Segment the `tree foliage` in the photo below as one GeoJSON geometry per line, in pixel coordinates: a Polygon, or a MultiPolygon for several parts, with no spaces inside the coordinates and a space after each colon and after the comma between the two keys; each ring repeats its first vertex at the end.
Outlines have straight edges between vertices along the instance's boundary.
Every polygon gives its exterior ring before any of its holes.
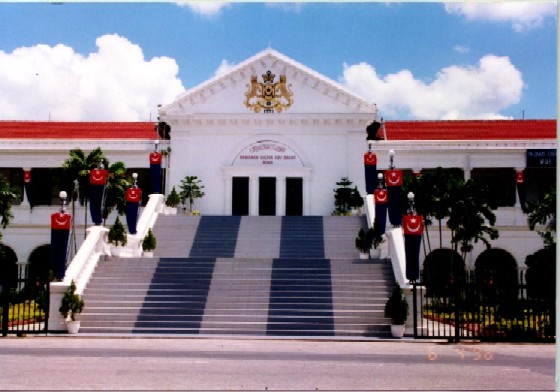
{"type": "Polygon", "coordinates": [[[553,247],[556,243],[556,188],[554,185],[550,191],[546,193],[542,201],[538,202],[527,202],[528,222],[530,230],[535,230],[537,225],[544,225],[544,230],[537,231],[543,239],[545,247],[553,247]]]}
{"type": "Polygon", "coordinates": [[[352,204],[352,196],[353,190],[351,187],[353,183],[347,177],[343,177],[341,180],[336,183],[337,187],[334,191],[334,195],[335,201],[334,200],[335,208],[335,213],[341,215],[346,214],[349,210],[352,204]]]}
{"type": "Polygon", "coordinates": [[[126,167],[124,163],[119,161],[114,163],[109,166],[108,171],[107,183],[105,191],[105,197],[102,214],[103,219],[106,220],[112,210],[116,208],[119,215],[123,215],[125,213],[126,205],[126,190],[132,186],[132,182],[131,178],[126,176],[126,167]]]}
{"type": "Polygon", "coordinates": [[[63,162],[62,167],[65,171],[66,177],[69,181],[66,185],[68,194],[72,196],[72,200],[76,200],[79,198],[81,204],[87,204],[89,192],[89,173],[91,169],[97,168],[100,162],[105,159],[102,150],[98,147],[86,155],[83,150],[77,148],[69,151],[69,157],[63,162]],[[78,194],[74,193],[73,183],[74,179],[78,181],[78,194]]]}
{"type": "Polygon", "coordinates": [[[473,180],[468,180],[458,186],[451,205],[449,218],[447,224],[452,232],[452,241],[455,250],[461,249],[463,256],[472,249],[472,243],[483,242],[489,248],[491,247],[490,240],[498,239],[499,233],[494,227],[496,221],[496,217],[493,211],[496,207],[489,204],[488,190],[473,180]]]}
{"type": "Polygon", "coordinates": [[[192,212],[192,207],[195,199],[201,198],[205,195],[203,191],[204,186],[197,176],[186,176],[181,182],[180,188],[181,190],[181,198],[184,200],[188,200],[189,204],[189,212],[193,213],[192,212]]]}

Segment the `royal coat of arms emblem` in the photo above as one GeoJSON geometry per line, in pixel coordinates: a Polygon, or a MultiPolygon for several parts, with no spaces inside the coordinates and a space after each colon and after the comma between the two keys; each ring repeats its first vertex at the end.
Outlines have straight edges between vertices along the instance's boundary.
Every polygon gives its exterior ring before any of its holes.
{"type": "Polygon", "coordinates": [[[290,88],[292,86],[287,84],[285,75],[280,75],[278,82],[274,82],[276,75],[269,71],[262,75],[263,83],[257,82],[257,75],[252,75],[251,80],[246,93],[244,102],[245,106],[256,113],[263,111],[265,113],[282,112],[291,106],[293,102],[293,94],[290,88]]]}

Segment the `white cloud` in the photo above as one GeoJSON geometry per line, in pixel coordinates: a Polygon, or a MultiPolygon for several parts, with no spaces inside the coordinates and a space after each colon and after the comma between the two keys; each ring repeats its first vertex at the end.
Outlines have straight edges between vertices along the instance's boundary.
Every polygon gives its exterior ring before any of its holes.
{"type": "Polygon", "coordinates": [[[344,64],[343,75],[339,81],[352,91],[370,101],[376,103],[383,115],[395,118],[436,119],[488,119],[505,118],[498,112],[512,105],[519,102],[524,85],[521,74],[510,61],[508,57],[500,57],[492,55],[487,55],[480,59],[478,65],[469,67],[451,66],[443,69],[435,76],[434,80],[428,83],[414,77],[411,71],[406,70],[380,77],[372,66],[366,63],[351,65],[344,64]]]}
{"type": "Polygon", "coordinates": [[[290,12],[297,13],[301,12],[306,3],[302,2],[286,2],[282,1],[278,2],[274,1],[267,1],[265,4],[267,7],[277,9],[286,12],[290,12]]]}
{"type": "Polygon", "coordinates": [[[167,57],[156,57],[146,62],[141,48],[124,38],[117,35],[103,35],[96,40],[98,51],[85,57],[67,46],[60,44],[53,47],[42,45],[19,48],[10,53],[0,52],[0,119],[15,120],[55,120],[78,121],[148,121],[152,112],[155,118],[158,104],[167,104],[185,89],[178,77],[178,66],[175,60],[167,57]]]}
{"type": "Polygon", "coordinates": [[[197,14],[209,17],[219,14],[222,9],[229,7],[230,4],[223,2],[206,0],[208,1],[196,1],[178,2],[177,4],[182,7],[187,7],[197,14]]]}
{"type": "Polygon", "coordinates": [[[455,45],[453,49],[455,51],[461,54],[466,54],[470,52],[470,48],[462,45],[455,45]]]}
{"type": "Polygon", "coordinates": [[[223,59],[220,65],[217,70],[216,70],[214,75],[215,77],[219,77],[224,75],[229,72],[229,71],[235,67],[235,64],[229,63],[227,60],[223,59]]]}
{"type": "Polygon", "coordinates": [[[525,2],[507,1],[501,2],[493,2],[487,3],[479,2],[449,3],[445,5],[446,11],[451,14],[461,15],[465,16],[468,20],[483,20],[505,22],[511,22],[514,30],[519,32],[533,29],[541,27],[545,18],[550,17],[556,17],[557,13],[557,7],[556,2],[543,2],[531,1],[525,2]]]}

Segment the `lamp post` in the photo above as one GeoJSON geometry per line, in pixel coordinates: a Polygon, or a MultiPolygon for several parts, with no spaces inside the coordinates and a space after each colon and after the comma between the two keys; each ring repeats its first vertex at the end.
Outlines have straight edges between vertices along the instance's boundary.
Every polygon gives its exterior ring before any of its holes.
{"type": "Polygon", "coordinates": [[[416,213],[414,203],[415,195],[413,192],[409,192],[407,195],[408,203],[408,207],[407,214],[410,214],[415,215],[416,213]]]}
{"type": "Polygon", "coordinates": [[[66,209],[67,192],[65,191],[61,191],[59,192],[60,206],[60,211],[63,215],[65,213],[66,209]]]}

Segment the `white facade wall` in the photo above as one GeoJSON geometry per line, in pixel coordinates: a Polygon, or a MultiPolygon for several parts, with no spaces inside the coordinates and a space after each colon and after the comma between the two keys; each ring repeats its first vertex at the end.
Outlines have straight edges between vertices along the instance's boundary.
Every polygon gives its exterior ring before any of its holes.
{"type": "MultiPolygon", "coordinates": [[[[258,215],[258,177],[276,177],[276,215],[285,215],[286,178],[295,177],[303,179],[303,215],[330,215],[334,208],[334,190],[341,177],[348,177],[365,196],[363,156],[367,149],[365,128],[377,117],[377,108],[355,96],[333,82],[271,49],[267,49],[237,66],[227,74],[213,79],[187,92],[160,110],[160,120],[171,125],[171,140],[160,142],[160,150],[171,149],[166,183],[166,194],[173,185],[178,188],[184,176],[198,176],[205,187],[205,196],[195,202],[194,208],[206,215],[229,215],[232,211],[232,177],[249,177],[250,215],[258,215]],[[285,74],[294,102],[280,113],[256,113],[245,106],[244,102],[252,74],[259,79],[268,69],[277,76],[285,74]],[[264,140],[286,149],[284,155],[295,156],[293,160],[274,160],[264,165],[261,160],[243,160],[239,157],[264,140]]],[[[557,148],[554,140],[503,141],[392,141],[389,134],[389,140],[373,143],[378,157],[378,170],[386,170],[389,164],[389,150],[394,150],[396,168],[418,171],[425,168],[448,167],[462,168],[467,178],[473,168],[513,168],[521,171],[525,166],[526,149],[557,148]]],[[[88,152],[99,146],[111,162],[122,161],[130,168],[149,168],[148,155],[153,149],[153,140],[4,140],[0,146],[0,167],[31,168],[60,167],[71,149],[79,148],[88,152]]],[[[15,219],[4,232],[4,243],[15,250],[19,260],[26,261],[35,247],[50,243],[49,215],[58,207],[36,207],[31,211],[28,205],[14,206],[15,219]]],[[[511,252],[522,267],[526,255],[542,248],[542,241],[536,233],[528,230],[525,215],[517,207],[506,207],[496,211],[500,237],[493,245],[511,252]]],[[[474,250],[468,257],[467,266],[473,267],[475,258],[484,250],[483,244],[475,244],[474,250]]],[[[83,208],[79,208],[76,217],[79,233],[83,232],[83,208]]],[[[437,247],[437,226],[430,229],[433,248],[437,247]]],[[[445,232],[444,246],[449,245],[449,233],[445,232]]]]}

